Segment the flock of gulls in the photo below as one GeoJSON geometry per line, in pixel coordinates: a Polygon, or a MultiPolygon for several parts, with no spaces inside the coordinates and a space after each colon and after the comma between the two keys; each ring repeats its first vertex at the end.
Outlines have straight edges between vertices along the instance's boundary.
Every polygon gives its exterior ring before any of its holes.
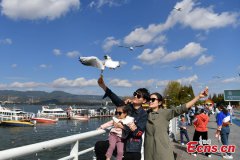
{"type": "MultiPolygon", "coordinates": [[[[118,68],[119,66],[120,68],[120,63],[121,62],[117,61],[112,60],[112,59],[109,55],[105,55],[103,60],[100,60],[98,57],[94,56],[83,57],[79,57],[79,61],[84,65],[93,67],[97,68],[101,70],[101,75],[102,75],[105,68],[114,69],[118,68]]],[[[129,46],[120,45],[117,47],[121,47],[129,49],[130,51],[134,51],[135,49],[136,48],[145,46],[142,43],[141,45],[137,45],[129,46]]],[[[182,11],[182,8],[180,8],[174,7],[173,9],[177,11],[182,11]]]]}
{"type": "MultiPolygon", "coordinates": [[[[100,60],[98,57],[94,56],[83,57],[79,57],[79,61],[84,65],[93,67],[97,68],[101,70],[101,75],[102,75],[105,68],[114,69],[120,67],[120,63],[121,62],[112,60],[112,59],[109,55],[105,55],[103,60],[100,60]]],[[[120,45],[117,47],[121,47],[129,49],[130,51],[134,51],[135,49],[139,47],[143,47],[144,46],[142,43],[141,45],[137,45],[129,46],[120,45]]],[[[182,12],[182,8],[178,7],[174,7],[173,9],[180,12],[181,10],[182,12]]],[[[214,79],[219,79],[223,76],[213,76],[214,79]]],[[[176,66],[173,68],[180,69],[184,66],[179,65],[181,66],[176,66]]],[[[240,73],[238,73],[238,77],[240,77],[240,73]]]]}

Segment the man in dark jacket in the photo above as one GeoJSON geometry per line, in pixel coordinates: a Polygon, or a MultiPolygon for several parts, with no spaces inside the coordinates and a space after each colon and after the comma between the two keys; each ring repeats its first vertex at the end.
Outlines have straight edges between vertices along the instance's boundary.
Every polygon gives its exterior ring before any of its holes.
{"type": "MultiPolygon", "coordinates": [[[[134,98],[126,100],[125,102],[122,100],[106,86],[101,76],[98,81],[99,86],[105,91],[105,93],[104,98],[109,97],[116,106],[122,106],[127,104],[131,108],[131,112],[132,113],[128,114],[134,118],[134,124],[130,125],[129,127],[120,123],[115,124],[115,127],[118,127],[123,129],[123,133],[127,138],[126,137],[124,156],[123,160],[140,160],[141,158],[142,136],[145,130],[147,119],[147,115],[146,111],[142,108],[142,104],[147,102],[149,98],[149,93],[147,89],[143,88],[141,88],[137,90],[133,94],[134,98]]],[[[110,142],[106,141],[98,141],[95,145],[95,152],[97,159],[98,160],[104,160],[106,159],[105,155],[110,142]]]]}

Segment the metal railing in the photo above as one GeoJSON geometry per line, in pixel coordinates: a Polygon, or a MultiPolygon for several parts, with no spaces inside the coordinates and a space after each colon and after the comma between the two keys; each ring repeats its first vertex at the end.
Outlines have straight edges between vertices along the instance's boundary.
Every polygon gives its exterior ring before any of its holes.
{"type": "Polygon", "coordinates": [[[85,150],[79,152],[78,149],[79,145],[79,141],[89,138],[106,133],[106,131],[104,130],[93,130],[95,131],[91,131],[83,133],[65,137],[37,143],[24,146],[0,151],[0,158],[1,160],[10,159],[21,157],[28,155],[38,153],[36,152],[44,151],[61,146],[69,144],[72,144],[71,150],[69,155],[66,157],[61,158],[60,160],[78,160],[78,156],[94,150],[94,147],[89,148],[85,150]]]}
{"type": "MultiPolygon", "coordinates": [[[[91,131],[83,133],[65,137],[55,139],[37,143],[24,146],[0,151],[0,158],[1,160],[10,159],[21,157],[32,154],[58,147],[65,145],[71,144],[71,150],[69,155],[58,160],[78,160],[79,156],[94,150],[94,147],[89,148],[81,151],[79,153],[79,143],[80,141],[106,133],[106,131],[104,130],[93,130],[95,131],[91,131]]],[[[170,121],[169,126],[169,136],[170,134],[174,135],[175,141],[177,137],[176,135],[179,133],[178,122],[178,118],[175,118],[170,121]]],[[[142,149],[142,160],[143,158],[143,147],[142,149]]]]}

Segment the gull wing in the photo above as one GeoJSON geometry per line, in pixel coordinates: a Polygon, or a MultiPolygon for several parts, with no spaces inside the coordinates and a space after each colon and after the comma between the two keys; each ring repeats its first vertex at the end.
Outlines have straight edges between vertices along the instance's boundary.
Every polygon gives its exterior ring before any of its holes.
{"type": "Polygon", "coordinates": [[[135,45],[137,46],[133,46],[136,47],[143,47],[145,45],[135,45]]]}
{"type": "Polygon", "coordinates": [[[114,61],[110,59],[105,60],[105,64],[104,62],[105,67],[107,67],[111,69],[116,69],[114,68],[120,67],[120,62],[118,61],[114,61]]]}
{"type": "Polygon", "coordinates": [[[129,48],[129,46],[118,45],[120,46],[117,47],[129,48]]]}
{"type": "Polygon", "coordinates": [[[95,56],[91,56],[89,57],[80,57],[79,60],[83,65],[95,67],[101,70],[104,70],[104,67],[103,62],[96,57],[95,56]]]}

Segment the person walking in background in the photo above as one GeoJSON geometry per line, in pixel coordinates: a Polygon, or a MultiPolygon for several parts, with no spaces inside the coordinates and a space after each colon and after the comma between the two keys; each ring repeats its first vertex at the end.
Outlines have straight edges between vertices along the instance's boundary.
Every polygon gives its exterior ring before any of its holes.
{"type": "MultiPolygon", "coordinates": [[[[227,108],[222,105],[219,106],[220,112],[217,116],[217,126],[216,137],[217,139],[220,134],[221,137],[221,141],[223,145],[227,145],[229,144],[228,140],[230,132],[230,114],[227,109],[227,108]]],[[[233,159],[233,155],[232,157],[231,153],[227,153],[222,157],[225,159],[233,159]]]]}
{"type": "MultiPolygon", "coordinates": [[[[209,119],[208,115],[205,114],[204,109],[201,109],[200,112],[200,114],[196,115],[196,116],[193,122],[195,129],[195,131],[193,137],[193,141],[195,141],[199,142],[201,136],[202,140],[206,140],[207,142],[208,138],[208,130],[207,126],[209,121],[209,119]]],[[[211,157],[211,153],[205,153],[205,155],[209,157],[209,158],[211,157]]],[[[191,154],[196,157],[197,155],[197,153],[195,153],[191,154]]]]}
{"type": "Polygon", "coordinates": [[[187,140],[187,142],[189,142],[189,138],[187,130],[187,125],[188,125],[185,119],[185,117],[186,116],[182,115],[180,117],[179,125],[180,131],[180,135],[181,145],[184,145],[183,136],[185,136],[187,140]]]}
{"type": "Polygon", "coordinates": [[[232,124],[233,109],[232,106],[229,104],[227,107],[227,109],[230,115],[230,123],[232,124]]]}
{"type": "Polygon", "coordinates": [[[167,132],[169,124],[169,121],[173,118],[179,116],[180,114],[187,113],[189,108],[193,106],[199,99],[205,97],[208,93],[208,88],[207,88],[192,100],[181,106],[170,109],[163,109],[163,99],[160,93],[153,93],[150,95],[149,112],[146,127],[144,145],[144,159],[147,160],[174,160],[175,158],[173,150],[170,144],[169,136],[168,136],[167,132]]]}
{"type": "MultiPolygon", "coordinates": [[[[124,149],[124,145],[123,140],[124,142],[124,138],[122,135],[122,130],[123,129],[114,127],[110,130],[109,137],[109,146],[106,155],[106,160],[110,160],[112,156],[112,154],[116,146],[117,146],[117,160],[122,160],[123,156],[124,149]]],[[[116,112],[115,113],[116,117],[112,117],[114,118],[112,120],[101,125],[98,129],[104,129],[114,125],[114,123],[121,123],[128,126],[132,123],[134,123],[134,118],[129,116],[128,115],[129,110],[128,106],[121,106],[116,108],[116,112]]]]}
{"type": "Polygon", "coordinates": [[[189,114],[190,120],[189,125],[192,125],[192,121],[194,120],[195,111],[195,107],[194,106],[189,109],[189,114]]]}

